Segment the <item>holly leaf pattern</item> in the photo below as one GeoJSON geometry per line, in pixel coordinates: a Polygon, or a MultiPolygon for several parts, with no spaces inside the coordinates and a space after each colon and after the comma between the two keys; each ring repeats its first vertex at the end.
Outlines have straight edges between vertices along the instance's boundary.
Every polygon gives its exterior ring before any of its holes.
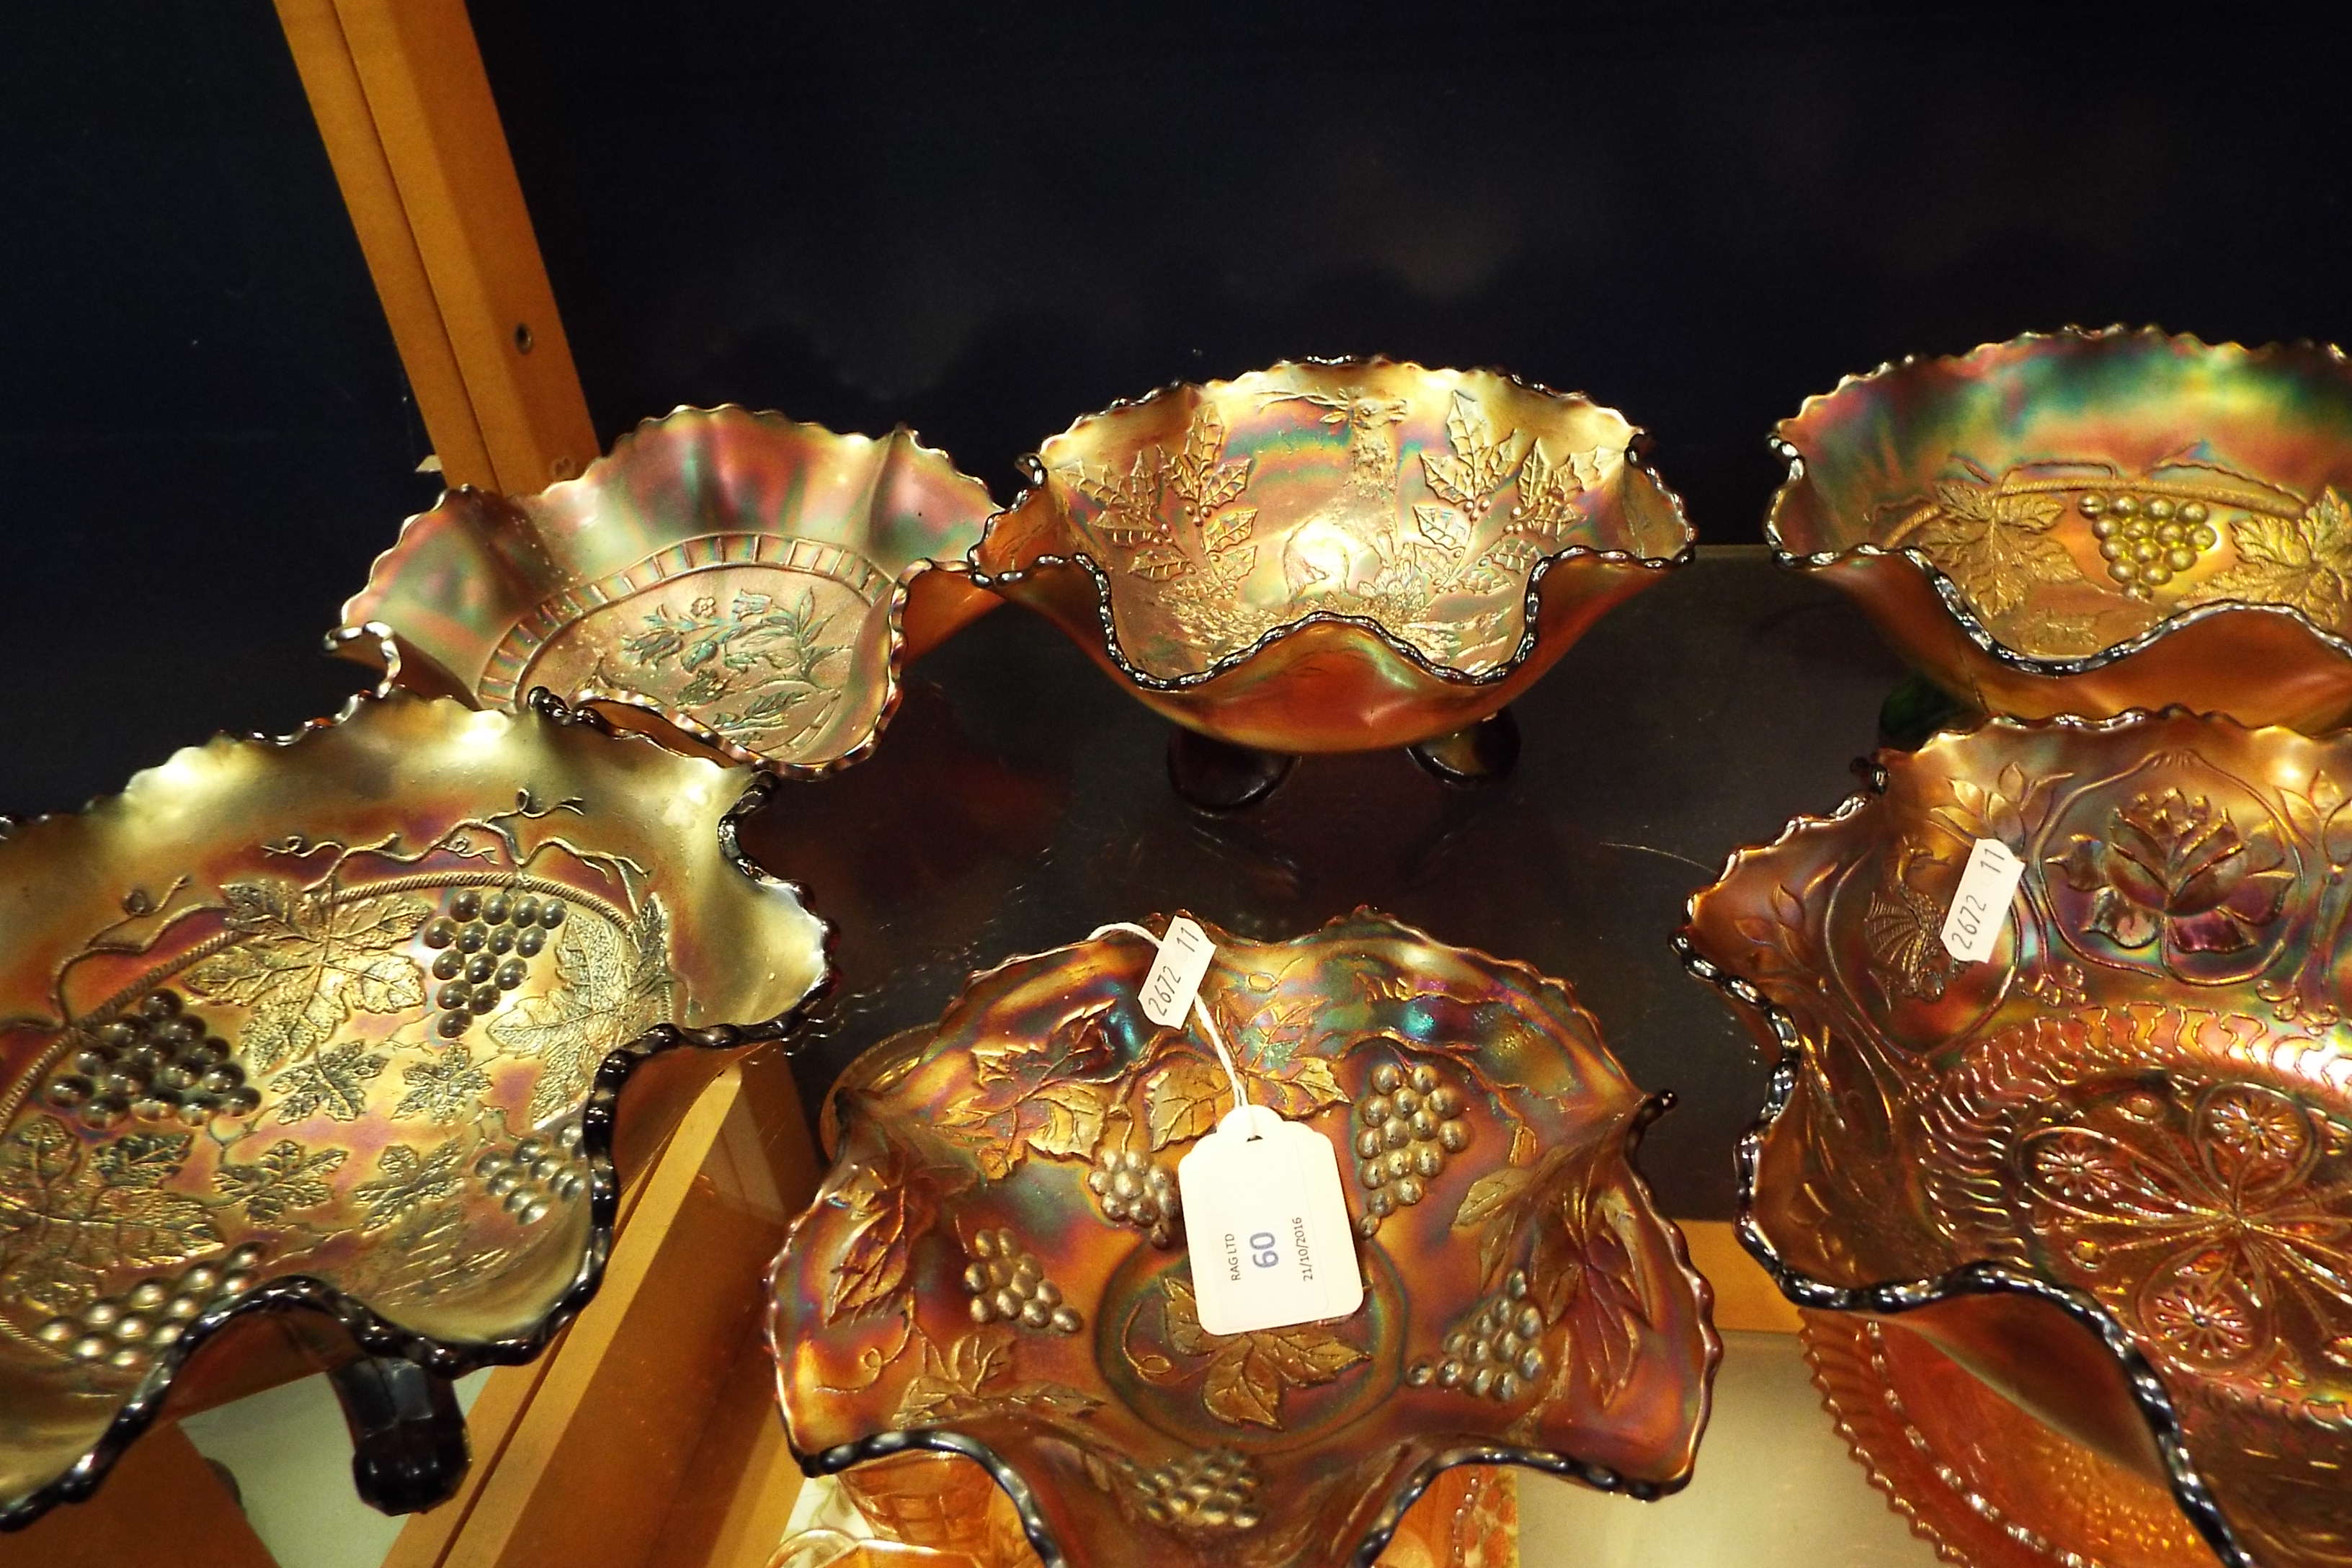
{"type": "Polygon", "coordinates": [[[1542,548],[1530,539],[1519,534],[1507,534],[1479,556],[1478,560],[1457,579],[1459,585],[1475,593],[1490,594],[1522,583],[1543,554],[1542,548]]]}
{"type": "Polygon", "coordinates": [[[1188,503],[1188,511],[1203,525],[1205,545],[1213,550],[1220,547],[1206,541],[1207,518],[1213,510],[1237,499],[1245,488],[1252,465],[1248,458],[1227,461],[1223,457],[1228,431],[1213,405],[1204,403],[1197,409],[1189,426],[1183,449],[1168,468],[1167,485],[1188,503]]]}
{"type": "Polygon", "coordinates": [[[1470,524],[1464,515],[1453,507],[1431,503],[1415,503],[1412,508],[1417,531],[1430,544],[1450,556],[1466,549],[1470,541],[1470,524]]]}
{"type": "Polygon", "coordinates": [[[347,1151],[336,1147],[312,1152],[292,1140],[280,1140],[250,1163],[223,1163],[215,1173],[215,1185],[233,1204],[243,1204],[247,1218],[257,1224],[271,1224],[293,1211],[314,1207],[326,1202],[331,1192],[326,1177],[345,1164],[347,1151]]]}
{"type": "Polygon", "coordinates": [[[1571,461],[1554,463],[1543,453],[1539,442],[1531,441],[1517,477],[1518,498],[1509,512],[1509,531],[1549,542],[1555,542],[1583,518],[1580,499],[1585,487],[1571,461]]]}
{"type": "Polygon", "coordinates": [[[1259,510],[1255,507],[1232,507],[1207,520],[1202,526],[1202,546],[1213,555],[1222,555],[1249,542],[1259,510]]]}
{"type": "Polygon", "coordinates": [[[1472,397],[1456,392],[1445,424],[1451,452],[1423,451],[1421,461],[1432,490],[1444,500],[1465,509],[1474,518],[1482,515],[1494,494],[1510,479],[1514,465],[1510,454],[1516,430],[1496,437],[1491,422],[1472,397]]]}
{"type": "Polygon", "coordinates": [[[23,1121],[0,1143],[0,1290],[40,1310],[61,1314],[79,1310],[116,1270],[174,1266],[218,1247],[223,1239],[201,1200],[162,1189],[183,1167],[194,1142],[191,1134],[131,1133],[90,1152],[66,1123],[46,1114],[23,1121]]]}
{"type": "Polygon", "coordinates": [[[248,1009],[238,1046],[254,1070],[266,1073],[320,1048],[358,1011],[388,1015],[422,1007],[425,998],[423,973],[403,949],[432,912],[429,904],[403,895],[356,897],[330,890],[298,891],[282,883],[231,883],[224,889],[233,944],[193,966],[183,978],[189,992],[248,1009]]]}
{"type": "Polygon", "coordinates": [[[1167,1342],[1182,1356],[1210,1358],[1202,1375],[1202,1406],[1212,1416],[1234,1426],[1252,1425],[1280,1430],[1282,1397],[1289,1388],[1325,1385],[1370,1359],[1368,1352],[1338,1338],[1328,1324],[1309,1323],[1227,1336],[1212,1335],[1200,1326],[1194,1292],[1189,1282],[1171,1274],[1161,1279],[1167,1342]]]}
{"type": "Polygon", "coordinates": [[[1108,543],[1131,548],[1154,541],[1168,542],[1168,530],[1158,515],[1161,485],[1161,472],[1150,453],[1138,452],[1127,475],[1116,476],[1108,470],[1076,465],[1058,470],[1074,488],[1102,509],[1090,524],[1092,531],[1108,543]]]}
{"type": "Polygon", "coordinates": [[[523,1120],[537,1125],[566,1112],[580,1100],[605,1056],[656,1024],[670,1006],[676,978],[669,961],[669,917],[657,896],[650,896],[627,929],[584,909],[564,922],[555,948],[558,983],[547,991],[524,998],[490,1022],[487,1031],[492,1041],[511,1055],[535,1058],[541,1066],[523,1120]]]}
{"type": "Polygon", "coordinates": [[[461,1164],[467,1142],[462,1137],[446,1142],[426,1156],[405,1145],[390,1145],[378,1156],[376,1176],[352,1189],[352,1196],[367,1208],[360,1227],[363,1231],[377,1231],[421,1210],[455,1192],[462,1177],[461,1164]]]}
{"type": "Polygon", "coordinates": [[[461,1121],[477,1110],[492,1086],[488,1073],[474,1063],[470,1047],[457,1041],[435,1054],[431,1060],[404,1068],[402,1077],[406,1089],[393,1113],[394,1119],[420,1118],[439,1122],[461,1121]]]}
{"type": "Polygon", "coordinates": [[[278,1121],[291,1124],[322,1111],[333,1121],[348,1122],[357,1121],[365,1110],[369,1082],[384,1071],[386,1057],[367,1052],[362,1043],[345,1043],[317,1054],[312,1058],[287,1069],[271,1080],[270,1088],[282,1097],[278,1109],[278,1121]]]}

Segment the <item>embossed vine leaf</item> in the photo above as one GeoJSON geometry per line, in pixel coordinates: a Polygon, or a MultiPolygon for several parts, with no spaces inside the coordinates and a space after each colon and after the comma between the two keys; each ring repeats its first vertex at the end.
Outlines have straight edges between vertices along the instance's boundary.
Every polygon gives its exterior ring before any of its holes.
{"type": "Polygon", "coordinates": [[[2230,531],[2238,559],[2191,595],[2191,602],[2242,601],[2284,605],[2297,608],[2323,626],[2339,626],[2352,608],[2352,505],[2332,486],[2296,520],[2252,515],[2231,522],[2230,531]]]}
{"type": "Polygon", "coordinates": [[[1202,1136],[1213,1129],[1231,1096],[1223,1071],[1215,1065],[1190,1056],[1178,1058],[1148,1076],[1143,1082],[1145,1117],[1150,1148],[1155,1151],[1202,1136]]]}
{"type": "Polygon", "coordinates": [[[1980,616],[2000,617],[2025,603],[2033,584],[2083,581],[2080,570],[2062,542],[2045,536],[2064,510],[2056,497],[2008,491],[1998,485],[1954,481],[1937,485],[1937,510],[1908,538],[1955,582],[1980,616]]]}
{"type": "Polygon", "coordinates": [[[178,1264],[219,1246],[222,1237],[202,1201],[161,1188],[183,1166],[194,1142],[190,1134],[131,1134],[89,1154],[75,1131],[54,1117],[37,1116],[20,1122],[0,1143],[0,1290],[43,1311],[75,1311],[100,1289],[110,1272],[128,1268],[159,1268],[178,1264]]]}
{"type": "Polygon", "coordinates": [[[1102,1010],[1065,1018],[1043,1041],[1028,1038],[992,1041],[972,1048],[976,1092],[943,1111],[939,1124],[975,1156],[989,1179],[1002,1179],[1033,1152],[1062,1158],[1086,1158],[1100,1140],[1104,1117],[1117,1101],[1129,1063],[1105,1029],[1102,1010]]]}
{"type": "Polygon", "coordinates": [[[1282,1426],[1282,1399],[1286,1389],[1328,1384],[1370,1358],[1367,1352],[1339,1338],[1328,1324],[1311,1323],[1225,1336],[1211,1335],[1200,1327],[1195,1295],[1189,1282],[1171,1275],[1161,1279],[1168,1342],[1181,1355],[1211,1358],[1202,1376],[1202,1405],[1212,1416],[1232,1425],[1255,1425],[1278,1431],[1282,1426]]]}
{"type": "Polygon", "coordinates": [[[1073,1387],[1048,1382],[1015,1382],[1015,1332],[1001,1323],[979,1329],[957,1340],[943,1355],[927,1337],[923,1342],[923,1370],[909,1381],[891,1424],[900,1429],[940,1425],[1013,1409],[1038,1410],[1067,1416],[1085,1416],[1099,1407],[1100,1401],[1073,1387]]]}
{"type": "Polygon", "coordinates": [[[382,1229],[456,1192],[461,1179],[466,1140],[459,1138],[444,1142],[426,1156],[405,1145],[394,1144],[384,1149],[377,1159],[377,1176],[353,1188],[352,1194],[368,1210],[360,1226],[364,1232],[382,1229]]]}
{"type": "Polygon", "coordinates": [[[296,1123],[321,1111],[336,1121],[356,1121],[365,1110],[369,1082],[384,1071],[386,1057],[368,1052],[362,1043],[351,1042],[333,1047],[282,1072],[271,1080],[270,1089],[281,1097],[278,1119],[283,1123],[296,1123]]]}
{"type": "Polygon", "coordinates": [[[250,882],[225,887],[234,944],[195,964],[183,978],[190,992],[249,1010],[238,1044],[255,1071],[268,1072],[324,1045],[354,1012],[393,1014],[424,1006],[424,973],[402,949],[431,913],[430,904],[402,895],[355,897],[327,891],[304,891],[276,882],[250,882]]]}
{"type": "Polygon", "coordinates": [[[1639,1223],[1622,1190],[1597,1183],[1601,1163],[1597,1161],[1540,1213],[1528,1268],[1531,1293],[1549,1321],[1569,1319],[1573,1359],[1582,1366],[1590,1393],[1601,1410],[1611,1407],[1631,1384],[1641,1356],[1643,1329],[1654,1325],[1659,1311],[1642,1247],[1639,1223]]]}
{"type": "Polygon", "coordinates": [[[1297,1057],[1284,1066],[1262,1067],[1255,1063],[1243,1066],[1244,1076],[1254,1101],[1266,1106],[1287,1120],[1302,1120],[1328,1106],[1346,1103],[1348,1097],[1328,1059],[1318,1057],[1297,1057]]]}
{"type": "Polygon", "coordinates": [[[460,1121],[476,1111],[492,1086],[488,1073],[474,1063],[470,1047],[462,1042],[453,1042],[426,1061],[404,1068],[402,1077],[406,1088],[393,1113],[394,1119],[422,1118],[440,1122],[460,1121]]]}
{"type": "Polygon", "coordinates": [[[279,1140],[251,1163],[223,1162],[215,1173],[215,1186],[233,1204],[242,1204],[250,1222],[268,1225],[293,1211],[314,1207],[326,1202],[331,1192],[326,1177],[345,1164],[348,1151],[339,1148],[312,1151],[291,1140],[279,1140]]]}
{"type": "Polygon", "coordinates": [[[1499,1282],[1511,1261],[1518,1253],[1518,1243],[1563,1166],[1575,1155],[1571,1148],[1556,1147],[1545,1152],[1532,1167],[1507,1166],[1475,1181],[1468,1190],[1449,1227],[1478,1231],[1482,1279],[1488,1289],[1499,1282]]]}
{"type": "Polygon", "coordinates": [[[930,1229],[937,1209],[929,1184],[915,1173],[895,1144],[870,1166],[855,1169],[826,1201],[847,1210],[850,1228],[828,1279],[825,1305],[826,1322],[865,1317],[886,1308],[900,1309],[915,1244],[930,1229]]]}
{"type": "Polygon", "coordinates": [[[524,998],[488,1024],[488,1035],[502,1049],[541,1064],[524,1119],[536,1125],[567,1111],[583,1094],[605,1055],[652,1027],[668,1007],[676,978],[669,963],[668,915],[657,896],[649,896],[627,930],[584,910],[564,923],[555,947],[558,984],[543,993],[524,998]]]}

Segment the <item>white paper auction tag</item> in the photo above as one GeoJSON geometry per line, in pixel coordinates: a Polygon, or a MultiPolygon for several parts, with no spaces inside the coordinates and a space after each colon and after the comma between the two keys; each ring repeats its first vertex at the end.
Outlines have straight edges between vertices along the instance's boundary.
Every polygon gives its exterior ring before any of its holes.
{"type": "Polygon", "coordinates": [[[1360,1308],[1364,1292],[1334,1150],[1329,1141],[1308,1126],[1285,1120],[1266,1107],[1251,1104],[1230,1112],[1181,1160],[1177,1171],[1200,1324],[1207,1332],[1229,1335],[1346,1316],[1360,1308]]]}
{"type": "Polygon", "coordinates": [[[1997,839],[1976,840],[1941,930],[1941,942],[1953,958],[1965,962],[1982,962],[1990,959],[2004,928],[2011,900],[2023,869],[2023,861],[1997,839]]]}
{"type": "Polygon", "coordinates": [[[1182,1027],[1188,1012],[1213,957],[1213,946],[1202,928],[1188,917],[1173,917],[1160,942],[1158,955],[1139,988],[1143,1012],[1151,1022],[1171,1027],[1182,1027]]]}

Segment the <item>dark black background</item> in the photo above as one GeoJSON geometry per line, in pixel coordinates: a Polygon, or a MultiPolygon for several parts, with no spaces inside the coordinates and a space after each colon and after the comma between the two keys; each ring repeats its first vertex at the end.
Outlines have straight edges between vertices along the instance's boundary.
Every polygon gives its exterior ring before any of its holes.
{"type": "MultiPolygon", "coordinates": [[[[1760,438],[1802,395],[1895,353],[1954,351],[2031,327],[2130,319],[2240,339],[2350,335],[2344,79],[2325,46],[2241,6],[2177,22],[2147,8],[1710,5],[1473,10],[1442,5],[969,6],[481,0],[476,24],[600,433],[685,402],[740,401],[867,430],[905,418],[1008,496],[1014,458],[1077,413],[1168,379],[1231,374],[1290,354],[1382,352],[1439,363],[1493,363],[1615,403],[1658,436],[1658,459],[1709,540],[1752,539],[1774,472],[1760,438]]],[[[410,471],[427,449],[273,15],[263,0],[167,0],[96,7],[46,1],[11,9],[0,75],[0,440],[5,440],[6,613],[0,616],[0,808],[62,808],[216,728],[287,727],[350,683],[311,642],[432,482],[410,471]]]]}

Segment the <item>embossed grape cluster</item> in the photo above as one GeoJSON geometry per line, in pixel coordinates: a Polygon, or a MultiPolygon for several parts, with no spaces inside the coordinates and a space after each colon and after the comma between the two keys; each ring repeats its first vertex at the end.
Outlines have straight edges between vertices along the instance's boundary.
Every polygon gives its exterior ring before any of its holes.
{"type": "Polygon", "coordinates": [[[1462,1152],[1470,1142],[1469,1125],[1459,1118],[1464,1104],[1458,1090],[1442,1083],[1433,1068],[1426,1064],[1414,1065],[1409,1075],[1395,1063],[1382,1063],[1373,1070],[1371,1093],[1354,1105],[1355,1145],[1360,1180],[1367,1191],[1366,1211],[1358,1221],[1359,1233],[1369,1238],[1397,1206],[1418,1205],[1427,1194],[1427,1183],[1442,1173],[1447,1154],[1462,1152]]]}
{"type": "Polygon", "coordinates": [[[173,1278],[154,1277],[143,1279],[119,1295],[96,1299],[75,1315],[49,1319],[34,1331],[37,1341],[77,1361],[128,1372],[144,1369],[157,1351],[180,1340],[190,1322],[212,1306],[245,1293],[259,1283],[258,1268],[268,1252],[262,1245],[249,1242],[234,1249],[218,1261],[196,1264],[173,1278]]]}
{"type": "Polygon", "coordinates": [[[1035,1330],[1050,1329],[1064,1333],[1076,1333],[1083,1324],[1079,1313],[1064,1303],[1059,1288],[1045,1276],[1037,1258],[1022,1249],[1016,1236],[1008,1229],[981,1231],[972,1238],[970,1249],[974,1261],[965,1269],[964,1283],[971,1295],[970,1310],[975,1323],[1007,1322],[1035,1330]]]}
{"type": "Polygon", "coordinates": [[[1540,1343],[1547,1325],[1541,1311],[1529,1298],[1528,1279],[1524,1270],[1514,1270],[1502,1289],[1475,1307],[1464,1323],[1445,1337],[1442,1359],[1416,1363],[1407,1370],[1406,1382],[1417,1387],[1432,1383],[1509,1405],[1541,1379],[1549,1366],[1540,1343]]]}
{"type": "Polygon", "coordinates": [[[574,1201],[585,1191],[588,1177],[579,1155],[583,1128],[578,1121],[569,1122],[551,1138],[528,1136],[518,1141],[509,1152],[493,1149],[479,1156],[474,1165],[475,1174],[519,1223],[528,1227],[545,1218],[558,1203],[574,1201]]]}
{"type": "Polygon", "coordinates": [[[466,1033],[475,1017],[487,1014],[528,978],[529,961],[541,952],[549,934],[561,925],[567,912],[562,900],[493,890],[486,895],[470,888],[456,894],[446,914],[428,922],[422,934],[426,946],[437,950],[430,969],[437,986],[433,1000],[439,1012],[435,1025],[441,1037],[454,1039],[466,1033]]]}
{"type": "Polygon", "coordinates": [[[2179,503],[2159,496],[2143,502],[2129,494],[2111,496],[2095,492],[2084,495],[2078,504],[2082,512],[2093,520],[2091,527],[2110,577],[2135,597],[2151,598],[2152,590],[2195,565],[2200,555],[2215,547],[2220,538],[2203,502],[2179,503]]]}
{"type": "Polygon", "coordinates": [[[1186,1455],[1147,1471],[1138,1468],[1134,1478],[1144,1497],[1142,1511],[1153,1524],[1184,1532],[1245,1531],[1256,1528],[1262,1517],[1255,1499],[1258,1481],[1246,1458],[1234,1451],[1221,1449],[1186,1455]]]}
{"type": "Polygon", "coordinates": [[[134,1007],[92,1030],[70,1060],[68,1071],[48,1082],[44,1095],[51,1106],[78,1111],[85,1124],[102,1131],[121,1123],[126,1116],[147,1121],[176,1121],[200,1127],[215,1115],[247,1115],[259,1105],[259,1094],[246,1083],[243,1069],[232,1061],[229,1044],[208,1034],[202,1020],[186,1008],[179,994],[161,988],[143,996],[134,1007]]]}
{"type": "Polygon", "coordinates": [[[1145,1231],[1155,1247],[1166,1248],[1173,1245],[1181,1205],[1174,1175],[1139,1151],[1120,1148],[1097,1151],[1094,1168],[1087,1173],[1087,1185],[1096,1195],[1105,1216],[1115,1223],[1129,1224],[1145,1231]]]}

